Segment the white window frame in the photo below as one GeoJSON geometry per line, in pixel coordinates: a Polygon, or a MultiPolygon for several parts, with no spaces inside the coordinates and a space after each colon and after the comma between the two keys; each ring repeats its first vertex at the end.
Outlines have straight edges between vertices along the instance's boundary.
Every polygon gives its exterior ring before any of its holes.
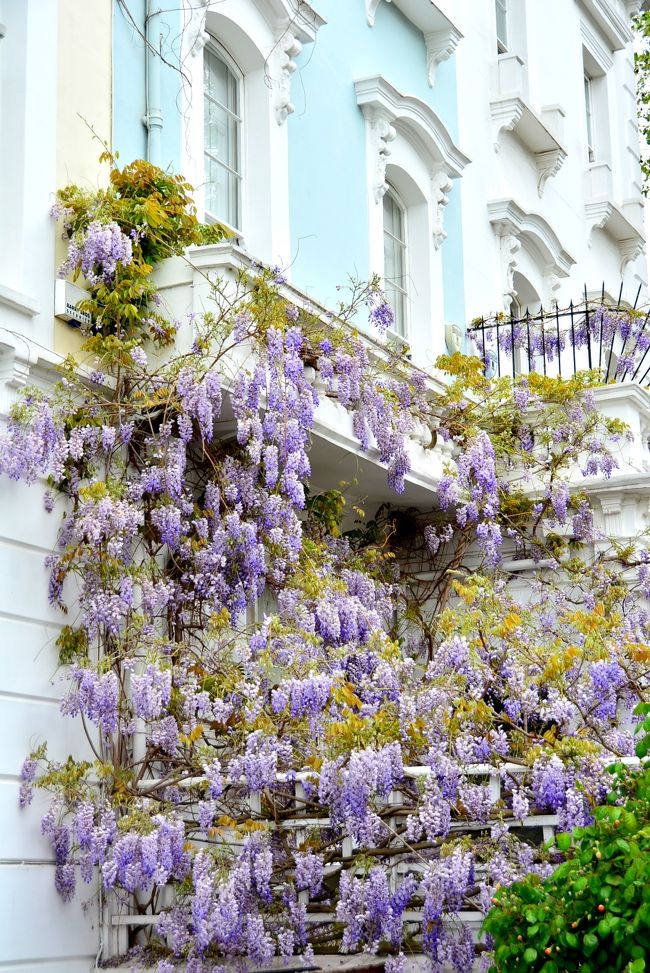
{"type": "Polygon", "coordinates": [[[409,335],[409,260],[408,237],[408,215],[406,206],[395,188],[388,182],[388,187],[384,195],[382,206],[384,208],[386,199],[390,199],[398,210],[401,222],[402,238],[397,237],[386,227],[385,216],[382,210],[384,252],[384,288],[393,312],[394,318],[393,326],[390,330],[395,337],[408,341],[409,335]],[[385,264],[386,244],[387,236],[401,249],[401,258],[403,274],[401,281],[395,279],[388,281],[385,276],[386,268],[385,264]],[[389,289],[401,296],[401,315],[388,297],[389,289]],[[401,328],[398,326],[401,317],[401,328]]]}
{"type": "MultiPolygon", "coordinates": [[[[236,215],[236,220],[232,221],[219,214],[209,212],[206,203],[205,210],[205,216],[206,222],[218,222],[226,226],[239,236],[241,232],[244,207],[245,181],[245,127],[246,110],[245,87],[245,76],[230,53],[213,35],[209,35],[209,39],[204,47],[203,56],[210,53],[223,62],[235,79],[237,86],[237,99],[239,115],[235,115],[227,106],[219,105],[223,109],[237,119],[237,152],[239,168],[238,172],[220,160],[214,159],[218,165],[235,175],[237,182],[237,197],[235,201],[236,215]]],[[[203,142],[204,176],[204,191],[208,184],[205,165],[206,149],[204,135],[203,142]]],[[[207,96],[204,89],[202,93],[204,103],[207,96]]]]}
{"type": "Polygon", "coordinates": [[[608,83],[610,73],[613,67],[613,59],[589,24],[583,19],[581,23],[583,84],[585,104],[584,115],[584,134],[588,167],[606,164],[611,166],[612,158],[612,125],[610,114],[608,83]],[[586,85],[587,77],[589,82],[591,136],[589,132],[586,85]]]}
{"type": "Polygon", "coordinates": [[[584,87],[585,115],[587,142],[587,157],[590,164],[596,162],[596,139],[594,125],[593,90],[593,78],[585,66],[584,71],[584,87]]]}
{"type": "Polygon", "coordinates": [[[195,189],[197,210],[201,218],[205,218],[204,100],[203,95],[203,47],[212,37],[244,76],[241,111],[243,122],[240,169],[242,174],[240,224],[230,241],[244,248],[265,264],[283,267],[289,278],[295,253],[291,240],[289,184],[287,106],[291,93],[291,74],[296,64],[287,65],[287,58],[295,55],[297,41],[303,44],[312,43],[323,20],[305,3],[306,16],[296,15],[292,0],[270,0],[261,5],[259,0],[224,0],[208,3],[203,0],[181,0],[188,27],[182,33],[180,43],[183,68],[181,100],[181,169],[195,189]]]}

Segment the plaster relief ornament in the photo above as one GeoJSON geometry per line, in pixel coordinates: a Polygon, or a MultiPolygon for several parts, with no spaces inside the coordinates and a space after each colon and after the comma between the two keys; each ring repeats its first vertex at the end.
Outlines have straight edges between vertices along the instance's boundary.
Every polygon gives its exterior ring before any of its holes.
{"type": "Polygon", "coordinates": [[[301,42],[291,33],[287,31],[280,38],[276,47],[276,59],[279,71],[279,77],[277,81],[277,90],[275,102],[275,112],[278,125],[282,125],[290,114],[294,112],[295,108],[291,100],[291,80],[297,66],[294,59],[299,55],[302,48],[301,42]]]}
{"type": "Polygon", "coordinates": [[[427,79],[430,87],[434,87],[436,71],[439,64],[451,57],[462,37],[461,33],[451,25],[445,28],[425,34],[425,41],[427,57],[427,79]]]}
{"type": "Polygon", "coordinates": [[[374,158],[375,172],[375,177],[373,181],[373,193],[376,204],[380,203],[388,188],[388,184],[386,180],[386,172],[387,160],[391,153],[389,145],[396,137],[396,130],[385,117],[374,110],[370,109],[369,125],[370,129],[371,149],[374,158]]]}
{"type": "Polygon", "coordinates": [[[448,235],[444,229],[444,210],[448,203],[449,194],[453,188],[453,184],[447,173],[443,169],[433,173],[431,180],[432,188],[432,200],[433,212],[432,216],[433,226],[433,239],[435,249],[439,249],[442,243],[448,235]]]}
{"type": "Polygon", "coordinates": [[[192,0],[189,6],[189,21],[186,28],[186,39],[189,50],[192,57],[198,56],[202,51],[209,39],[209,35],[205,28],[207,13],[210,2],[210,0],[192,0]]]}
{"type": "Polygon", "coordinates": [[[512,299],[515,295],[514,279],[514,275],[517,265],[516,255],[521,248],[521,244],[517,236],[511,232],[506,232],[499,235],[502,267],[503,294],[504,308],[508,313],[512,299]]]}
{"type": "Polygon", "coordinates": [[[555,267],[549,267],[544,274],[544,278],[549,306],[556,306],[558,302],[558,293],[561,287],[561,280],[555,271],[555,267]]]}

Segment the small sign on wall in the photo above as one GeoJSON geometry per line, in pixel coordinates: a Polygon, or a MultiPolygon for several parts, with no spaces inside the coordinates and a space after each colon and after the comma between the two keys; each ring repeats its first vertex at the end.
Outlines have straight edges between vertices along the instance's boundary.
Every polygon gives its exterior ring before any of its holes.
{"type": "Polygon", "coordinates": [[[69,323],[73,326],[81,324],[90,326],[92,319],[89,312],[79,310],[78,305],[90,296],[85,290],[63,279],[57,279],[55,283],[55,300],[54,313],[56,317],[69,323]]]}

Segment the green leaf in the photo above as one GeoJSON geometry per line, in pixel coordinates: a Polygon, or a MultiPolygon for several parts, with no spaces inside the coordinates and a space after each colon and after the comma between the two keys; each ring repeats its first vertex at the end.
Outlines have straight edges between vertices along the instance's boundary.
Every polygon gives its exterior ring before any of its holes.
{"type": "Polygon", "coordinates": [[[567,852],[571,847],[572,841],[572,837],[570,833],[560,833],[555,837],[556,844],[559,850],[563,852],[567,852]]]}
{"type": "Polygon", "coordinates": [[[529,965],[533,963],[537,958],[537,950],[533,948],[529,947],[524,951],[523,959],[525,963],[529,965]]]}
{"type": "Polygon", "coordinates": [[[583,939],[583,947],[584,951],[587,956],[591,955],[598,947],[598,938],[592,933],[586,933],[583,939]]]}

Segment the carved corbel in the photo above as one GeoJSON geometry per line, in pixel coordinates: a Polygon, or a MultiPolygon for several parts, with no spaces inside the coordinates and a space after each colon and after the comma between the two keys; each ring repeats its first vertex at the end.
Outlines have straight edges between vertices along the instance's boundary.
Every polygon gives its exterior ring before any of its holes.
{"type": "Polygon", "coordinates": [[[0,344],[0,415],[7,415],[17,400],[19,392],[30,383],[30,375],[31,363],[28,349],[23,353],[13,346],[0,344]]]}
{"type": "Polygon", "coordinates": [[[507,131],[513,131],[519,123],[522,117],[523,111],[523,107],[519,99],[509,99],[492,103],[491,110],[493,124],[493,146],[495,152],[499,152],[501,145],[501,133],[507,131]]]}
{"type": "Polygon", "coordinates": [[[289,32],[285,32],[277,43],[277,60],[279,77],[277,83],[277,90],[275,102],[275,112],[278,125],[282,125],[288,116],[294,112],[295,108],[291,100],[291,80],[297,66],[294,59],[299,55],[302,48],[302,44],[297,37],[289,32]]]}
{"type": "Polygon", "coordinates": [[[561,281],[555,271],[555,267],[549,267],[544,273],[544,280],[548,305],[554,307],[558,302],[558,292],[561,287],[561,281]]]}
{"type": "MultiPolygon", "coordinates": [[[[366,0],[366,15],[368,24],[370,27],[374,26],[376,12],[380,2],[380,0],[366,0]]],[[[391,3],[391,0],[387,1],[391,3]]]]}
{"type": "Polygon", "coordinates": [[[504,312],[509,313],[510,305],[515,295],[514,278],[514,273],[517,267],[517,254],[521,247],[518,235],[510,222],[495,223],[495,230],[497,234],[502,276],[502,291],[504,312]]]}
{"type": "Polygon", "coordinates": [[[444,210],[448,203],[449,195],[454,185],[445,170],[438,170],[432,174],[431,181],[432,190],[431,194],[432,208],[433,240],[435,249],[439,249],[447,235],[444,229],[444,210]]]}
{"type": "Polygon", "coordinates": [[[540,199],[543,194],[545,185],[548,179],[554,177],[559,171],[566,157],[566,153],[562,147],[541,152],[535,154],[535,160],[538,173],[538,183],[537,188],[540,199]]]}
{"type": "Polygon", "coordinates": [[[435,76],[438,65],[449,58],[455,50],[462,36],[460,32],[450,25],[448,28],[431,32],[424,35],[426,47],[427,65],[427,75],[429,86],[433,87],[435,80],[435,76]]]}
{"type": "Polygon", "coordinates": [[[630,238],[619,241],[619,250],[621,258],[621,266],[620,271],[622,276],[628,265],[634,261],[643,251],[644,247],[644,243],[642,239],[638,238],[630,238]]]}
{"type": "Polygon", "coordinates": [[[619,538],[623,536],[622,502],[621,497],[616,495],[611,497],[605,497],[600,499],[600,503],[604,522],[604,532],[607,538],[619,538]]]}

